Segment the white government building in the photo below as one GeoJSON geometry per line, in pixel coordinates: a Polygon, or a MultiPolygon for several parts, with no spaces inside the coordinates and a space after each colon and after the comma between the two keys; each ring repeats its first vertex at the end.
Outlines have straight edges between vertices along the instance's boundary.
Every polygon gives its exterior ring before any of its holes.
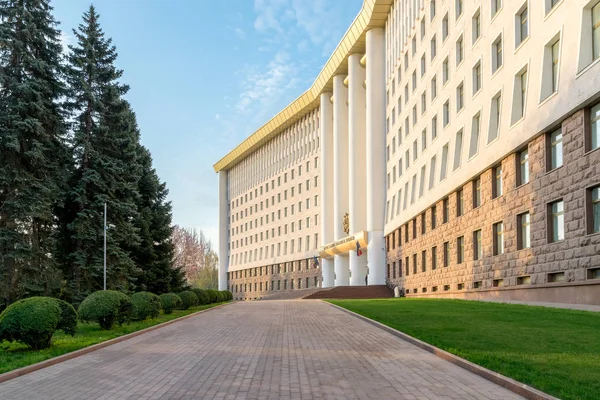
{"type": "Polygon", "coordinates": [[[230,289],[237,299],[263,298],[275,292],[364,284],[368,272],[368,284],[398,286],[405,295],[513,299],[600,304],[600,248],[600,0],[367,0],[310,89],[213,165],[219,176],[219,289],[230,289]]]}

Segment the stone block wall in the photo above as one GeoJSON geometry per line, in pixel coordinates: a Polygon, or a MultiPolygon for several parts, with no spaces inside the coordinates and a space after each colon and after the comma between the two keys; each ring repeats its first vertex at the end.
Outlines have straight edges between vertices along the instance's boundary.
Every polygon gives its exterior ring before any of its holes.
{"type": "Polygon", "coordinates": [[[586,193],[588,189],[600,184],[600,149],[586,152],[586,138],[589,133],[589,110],[585,109],[577,112],[562,122],[564,166],[548,171],[549,142],[547,134],[537,137],[502,160],[503,195],[492,199],[493,173],[495,165],[480,173],[482,206],[473,208],[473,179],[448,195],[450,221],[443,223],[443,198],[424,211],[425,234],[422,230],[423,215],[419,215],[387,236],[388,278],[391,284],[399,286],[409,296],[436,296],[466,298],[492,298],[508,300],[547,301],[600,304],[600,282],[593,270],[600,267],[600,233],[590,234],[590,222],[586,193]],[[564,200],[564,240],[552,244],[549,240],[549,203],[560,199],[564,200]],[[518,215],[528,211],[531,215],[530,236],[531,248],[518,249],[518,215]],[[530,178],[529,182],[517,187],[518,151],[528,148],[530,178]],[[504,254],[493,255],[494,238],[493,225],[498,222],[504,223],[504,254]],[[480,229],[482,233],[482,259],[474,260],[474,232],[480,229]],[[457,239],[464,236],[464,261],[457,263],[457,239]],[[457,191],[463,189],[463,215],[457,216],[457,191]],[[437,246],[437,269],[432,269],[432,249],[437,246]],[[432,207],[436,207],[437,223],[435,230],[431,227],[432,207]],[[444,266],[444,242],[449,244],[448,266],[444,266]],[[423,269],[422,251],[426,251],[425,266],[423,269]],[[415,254],[417,263],[416,274],[413,263],[415,254]]]}
{"type": "Polygon", "coordinates": [[[301,260],[245,269],[228,273],[228,288],[233,294],[235,300],[247,300],[260,299],[267,295],[303,289],[311,289],[321,287],[321,268],[315,265],[313,259],[303,259],[301,260]]]}

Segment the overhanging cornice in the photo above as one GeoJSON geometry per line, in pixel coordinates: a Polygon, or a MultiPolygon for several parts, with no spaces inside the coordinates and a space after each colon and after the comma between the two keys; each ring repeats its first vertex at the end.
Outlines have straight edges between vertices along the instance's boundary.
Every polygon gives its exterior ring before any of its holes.
{"type": "Polygon", "coordinates": [[[215,172],[229,169],[238,163],[265,143],[318,107],[320,94],[333,90],[332,79],[334,75],[348,74],[347,61],[348,57],[354,53],[365,53],[365,41],[366,33],[369,29],[384,26],[393,0],[364,0],[362,8],[310,88],[270,120],[236,147],[213,166],[215,172]]]}

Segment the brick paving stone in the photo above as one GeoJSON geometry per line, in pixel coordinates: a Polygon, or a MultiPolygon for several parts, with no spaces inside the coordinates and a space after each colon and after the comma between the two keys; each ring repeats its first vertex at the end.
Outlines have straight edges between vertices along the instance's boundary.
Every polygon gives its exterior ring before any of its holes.
{"type": "Polygon", "coordinates": [[[520,399],[515,394],[325,303],[308,300],[243,302],[216,309],[76,358],[0,384],[0,400],[40,399],[272,399],[439,399],[520,399]]]}

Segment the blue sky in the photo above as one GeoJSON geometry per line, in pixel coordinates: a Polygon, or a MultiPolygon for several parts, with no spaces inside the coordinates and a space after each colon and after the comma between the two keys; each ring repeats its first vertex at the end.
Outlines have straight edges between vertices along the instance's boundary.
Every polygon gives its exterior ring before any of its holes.
{"type": "MultiPolygon", "coordinates": [[[[94,4],[100,14],[100,22],[107,36],[112,38],[119,54],[117,66],[124,70],[123,81],[132,87],[127,97],[136,112],[144,143],[152,153],[155,166],[162,180],[167,181],[174,212],[174,223],[185,227],[201,229],[217,245],[218,230],[217,177],[212,168],[213,164],[308,88],[360,9],[363,0],[95,0],[94,4]]],[[[72,29],[80,23],[82,14],[91,4],[80,0],[53,0],[54,14],[61,25],[64,43],[73,43],[72,29]]]]}

